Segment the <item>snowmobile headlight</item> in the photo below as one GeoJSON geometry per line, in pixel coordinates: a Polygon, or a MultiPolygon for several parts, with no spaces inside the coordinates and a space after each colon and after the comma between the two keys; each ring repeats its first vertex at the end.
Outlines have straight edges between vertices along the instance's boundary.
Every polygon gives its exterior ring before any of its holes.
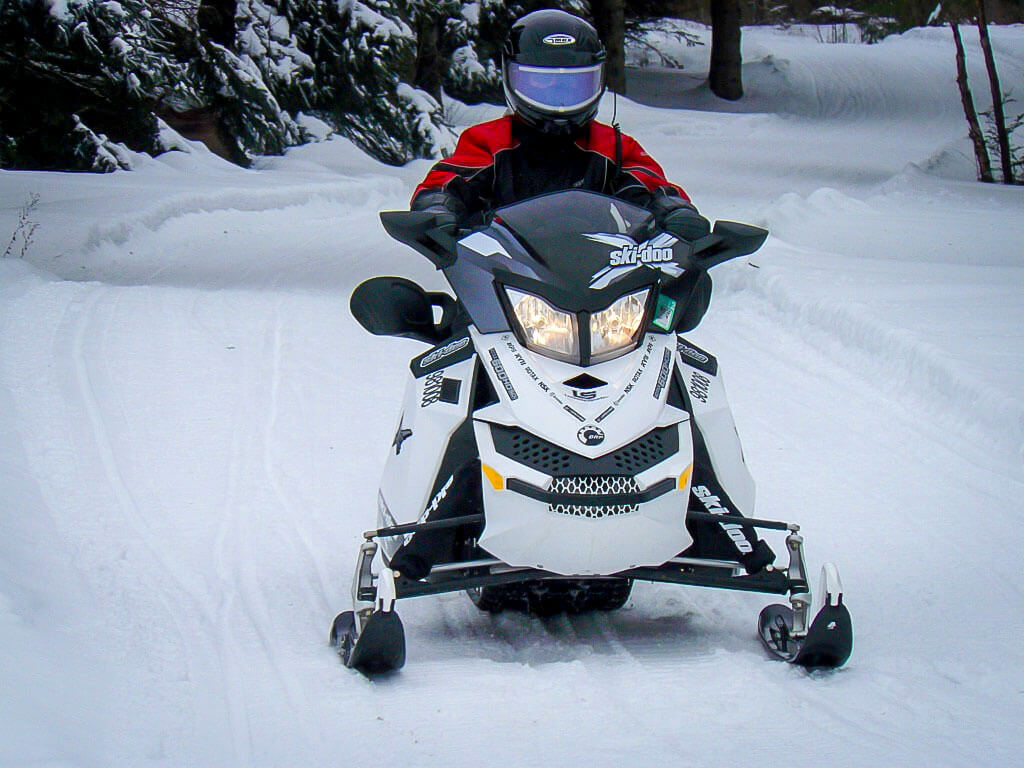
{"type": "Polygon", "coordinates": [[[546,355],[570,362],[578,362],[580,353],[577,320],[576,315],[559,310],[540,297],[507,287],[505,289],[525,345],[529,348],[546,355]]]}
{"type": "Polygon", "coordinates": [[[591,358],[595,363],[605,360],[636,346],[642,333],[650,289],[645,289],[621,297],[605,310],[590,315],[590,334],[591,358]]]}

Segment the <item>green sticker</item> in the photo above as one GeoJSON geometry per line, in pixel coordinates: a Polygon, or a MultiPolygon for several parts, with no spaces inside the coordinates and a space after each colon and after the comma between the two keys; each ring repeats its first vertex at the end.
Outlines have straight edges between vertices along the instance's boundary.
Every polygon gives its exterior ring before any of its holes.
{"type": "Polygon", "coordinates": [[[672,327],[672,321],[676,310],[677,302],[673,299],[664,295],[659,295],[657,302],[653,325],[658,328],[665,331],[670,331],[672,327]]]}

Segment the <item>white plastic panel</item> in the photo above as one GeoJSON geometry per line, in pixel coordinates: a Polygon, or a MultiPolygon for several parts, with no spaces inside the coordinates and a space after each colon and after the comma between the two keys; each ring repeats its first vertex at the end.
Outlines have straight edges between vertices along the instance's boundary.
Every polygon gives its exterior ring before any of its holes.
{"type": "Polygon", "coordinates": [[[400,524],[417,521],[425,509],[449,439],[467,415],[472,395],[472,377],[475,358],[471,358],[418,379],[412,377],[407,385],[402,411],[381,483],[381,493],[395,521],[400,524]],[[437,398],[438,383],[445,378],[460,381],[458,403],[450,404],[437,398]]]}
{"type": "Polygon", "coordinates": [[[712,375],[687,364],[687,359],[677,353],[675,357],[689,395],[694,414],[694,419],[704,438],[714,472],[720,484],[732,500],[740,513],[748,517],[753,515],[755,502],[755,482],[745,463],[740,441],[726,396],[720,368],[717,375],[712,375]]]}

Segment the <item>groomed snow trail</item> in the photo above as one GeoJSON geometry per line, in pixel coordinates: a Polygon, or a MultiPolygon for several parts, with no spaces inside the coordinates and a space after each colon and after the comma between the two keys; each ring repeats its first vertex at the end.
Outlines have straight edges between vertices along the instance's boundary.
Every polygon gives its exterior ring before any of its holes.
{"type": "MultiPolygon", "coordinates": [[[[835,674],[809,674],[766,659],[753,635],[762,596],[638,584],[627,607],[616,613],[546,620],[479,613],[463,594],[401,603],[410,656],[401,674],[373,683],[342,667],[325,642],[330,619],[345,606],[360,533],[374,521],[376,485],[395,423],[408,360],[422,346],[362,333],[347,311],[350,289],[374,274],[399,274],[442,288],[429,264],[389,242],[376,222],[376,210],[403,207],[424,162],[395,172],[365,161],[342,143],[306,148],[258,173],[235,171],[196,157],[102,179],[28,174],[0,173],[5,208],[40,186],[45,192],[36,265],[0,262],[0,669],[0,765],[368,765],[415,760],[420,765],[734,765],[739,763],[944,766],[1013,764],[1022,745],[1024,596],[1017,564],[1022,547],[1022,268],[990,234],[980,245],[963,233],[970,217],[1009,240],[1018,237],[1021,196],[893,165],[881,183],[828,179],[828,168],[748,169],[744,193],[697,194],[716,185],[711,171],[689,171],[683,156],[699,156],[701,169],[727,163],[755,120],[763,143],[790,141],[787,118],[652,110],[620,102],[620,118],[714,216],[766,222],[784,233],[748,264],[731,264],[717,272],[715,305],[692,339],[718,356],[758,492],[758,515],[801,522],[813,572],[828,558],[839,563],[854,619],[857,646],[849,666],[835,674]],[[932,209],[938,235],[959,245],[934,262],[929,246],[906,242],[902,258],[857,258],[854,232],[891,244],[932,209]],[[75,211],[60,195],[137,201],[132,209],[75,211]],[[682,125],[706,127],[682,145],[664,139],[682,125]],[[812,240],[837,226],[852,234],[815,249],[812,240]],[[776,194],[760,190],[790,176],[800,181],[776,194]],[[936,312],[929,295],[953,305],[936,312]]],[[[820,121],[815,129],[837,153],[873,155],[856,123],[871,121],[866,107],[849,122],[820,121]]],[[[873,49],[885,66],[947,52],[913,39],[873,49]]],[[[831,48],[790,44],[825,91],[831,48]]],[[[863,97],[898,106],[906,84],[863,97]]],[[[930,134],[918,139],[921,156],[934,155],[930,134]]]]}

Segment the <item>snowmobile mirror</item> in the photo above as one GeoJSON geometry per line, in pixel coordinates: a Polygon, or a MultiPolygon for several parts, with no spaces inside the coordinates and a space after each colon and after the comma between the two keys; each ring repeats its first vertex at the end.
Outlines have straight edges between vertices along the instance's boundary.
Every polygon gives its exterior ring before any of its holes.
{"type": "Polygon", "coordinates": [[[400,277],[376,277],[362,283],[355,289],[350,300],[350,310],[362,327],[374,335],[394,336],[414,339],[433,345],[447,337],[455,311],[456,301],[446,293],[427,293],[416,283],[400,277]],[[435,324],[433,307],[441,309],[441,320],[435,324]]]}
{"type": "Polygon", "coordinates": [[[675,332],[686,332],[696,327],[707,310],[710,297],[710,289],[706,287],[702,290],[700,284],[708,279],[705,274],[709,269],[731,259],[755,252],[765,241],[769,232],[761,228],[735,222],[717,221],[712,233],[692,243],[692,252],[677,261],[685,268],[684,274],[662,283],[653,324],[658,330],[671,330],[675,332]]]}

